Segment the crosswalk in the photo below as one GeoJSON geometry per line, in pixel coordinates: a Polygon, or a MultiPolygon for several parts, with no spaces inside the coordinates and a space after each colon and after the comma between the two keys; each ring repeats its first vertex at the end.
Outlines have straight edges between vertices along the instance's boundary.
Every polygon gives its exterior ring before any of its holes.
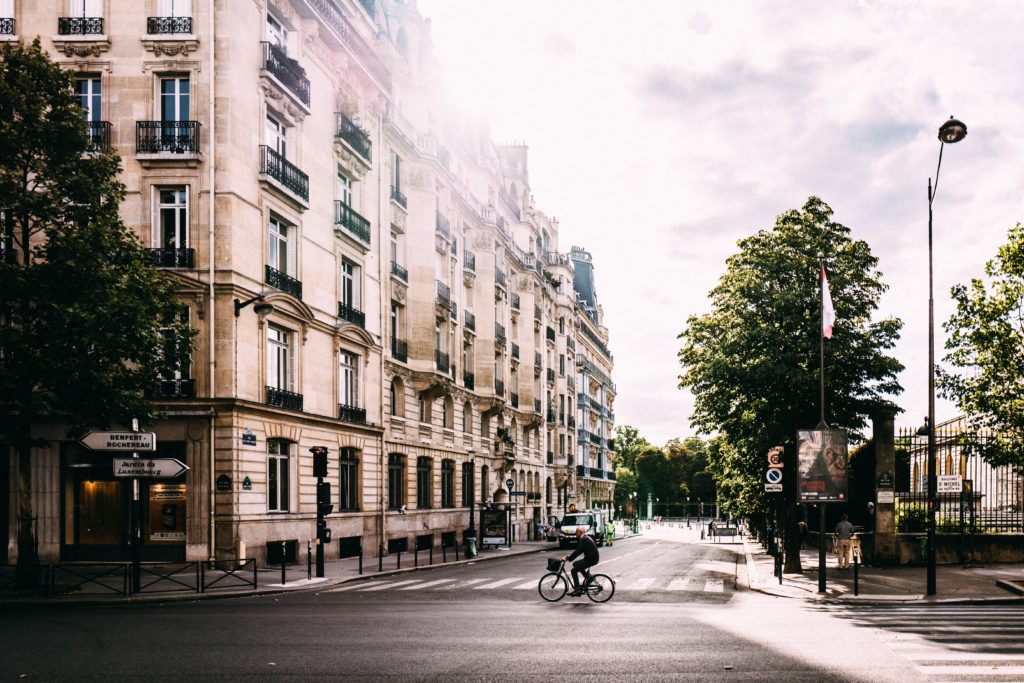
{"type": "MultiPolygon", "coordinates": [[[[391,590],[432,592],[437,591],[524,591],[537,589],[539,577],[516,576],[503,578],[481,577],[470,579],[445,578],[439,579],[395,579],[373,580],[348,583],[331,589],[327,592],[374,592],[391,590]]],[[[684,593],[722,593],[726,591],[727,581],[721,578],[695,577],[631,577],[627,578],[615,578],[617,591],[642,593],[651,592],[684,593]]],[[[730,579],[729,588],[733,587],[730,579]]]]}
{"type": "Polygon", "coordinates": [[[1024,681],[1024,614],[1019,605],[902,605],[898,606],[865,606],[843,612],[842,616],[851,619],[860,625],[883,629],[886,644],[890,650],[914,666],[925,681],[935,682],[954,681],[1024,681]]]}

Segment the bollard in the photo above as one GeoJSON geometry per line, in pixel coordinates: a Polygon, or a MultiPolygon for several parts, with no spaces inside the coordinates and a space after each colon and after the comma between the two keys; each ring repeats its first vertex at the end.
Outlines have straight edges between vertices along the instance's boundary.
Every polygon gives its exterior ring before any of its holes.
{"type": "Polygon", "coordinates": [[[397,560],[396,569],[400,569],[401,567],[401,550],[399,549],[397,553],[397,560]]]}
{"type": "Polygon", "coordinates": [[[446,563],[447,562],[446,557],[446,547],[443,542],[441,547],[442,551],[442,563],[446,563]]]}
{"type": "Polygon", "coordinates": [[[419,549],[418,544],[418,542],[414,549],[414,567],[418,567],[418,553],[419,549]]]}
{"type": "Polygon", "coordinates": [[[459,545],[457,542],[454,544],[455,554],[455,561],[458,562],[459,560],[459,553],[458,549],[459,545]]]}
{"type": "Polygon", "coordinates": [[[311,539],[307,539],[307,580],[312,580],[312,550],[311,539]]]}
{"type": "Polygon", "coordinates": [[[379,548],[379,555],[378,553],[379,561],[379,572],[383,572],[383,559],[385,552],[385,548],[382,542],[379,548]]]}
{"type": "Polygon", "coordinates": [[[429,565],[433,565],[433,547],[432,544],[429,550],[429,565]]]}
{"type": "Polygon", "coordinates": [[[363,575],[363,552],[361,546],[358,557],[358,571],[359,575],[363,575]]]}
{"type": "Polygon", "coordinates": [[[854,551],[853,556],[853,566],[854,588],[854,595],[857,596],[859,595],[859,580],[858,576],[859,556],[858,552],[854,551]]]}
{"type": "Polygon", "coordinates": [[[281,581],[282,585],[286,584],[286,542],[282,540],[281,545],[281,581]]]}

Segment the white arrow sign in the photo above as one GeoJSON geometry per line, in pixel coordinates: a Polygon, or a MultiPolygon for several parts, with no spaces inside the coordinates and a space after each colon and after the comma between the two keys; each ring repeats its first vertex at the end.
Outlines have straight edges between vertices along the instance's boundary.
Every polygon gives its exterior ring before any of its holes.
{"type": "Polygon", "coordinates": [[[170,458],[113,458],[113,472],[115,477],[169,478],[177,477],[189,469],[185,464],[176,459],[170,458]]]}
{"type": "Polygon", "coordinates": [[[92,450],[130,452],[147,451],[151,452],[156,450],[156,433],[128,432],[90,432],[79,440],[82,445],[92,450]]]}

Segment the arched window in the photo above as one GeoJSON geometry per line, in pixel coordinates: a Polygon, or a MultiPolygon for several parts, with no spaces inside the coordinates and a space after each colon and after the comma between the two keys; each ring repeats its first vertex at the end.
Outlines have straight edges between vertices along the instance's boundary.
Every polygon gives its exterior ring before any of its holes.
{"type": "Polygon", "coordinates": [[[454,460],[448,459],[443,459],[441,467],[441,508],[451,508],[455,507],[455,484],[454,480],[455,474],[455,465],[454,460]]]}
{"type": "Polygon", "coordinates": [[[359,475],[359,467],[358,450],[351,448],[342,448],[339,452],[339,511],[356,511],[360,509],[358,493],[360,480],[359,475]]]}
{"type": "Polygon", "coordinates": [[[467,462],[462,464],[462,507],[470,507],[473,503],[475,495],[474,486],[474,466],[472,462],[467,462]]]}
{"type": "Polygon", "coordinates": [[[405,504],[405,494],[406,460],[405,456],[399,453],[390,453],[388,460],[388,508],[394,510],[400,510],[405,504]]]}
{"type": "Polygon", "coordinates": [[[422,509],[427,509],[431,507],[432,480],[432,458],[428,456],[421,456],[417,458],[417,477],[416,481],[417,503],[417,508],[422,509]]]}
{"type": "Polygon", "coordinates": [[[404,417],[405,413],[405,409],[404,400],[405,402],[404,386],[400,378],[392,378],[389,409],[392,416],[404,417]]]}
{"type": "Polygon", "coordinates": [[[449,429],[454,429],[454,400],[449,396],[445,396],[443,402],[443,427],[449,429]]]}
{"type": "Polygon", "coordinates": [[[463,432],[466,434],[473,434],[473,409],[470,401],[465,401],[463,408],[463,432]]]}

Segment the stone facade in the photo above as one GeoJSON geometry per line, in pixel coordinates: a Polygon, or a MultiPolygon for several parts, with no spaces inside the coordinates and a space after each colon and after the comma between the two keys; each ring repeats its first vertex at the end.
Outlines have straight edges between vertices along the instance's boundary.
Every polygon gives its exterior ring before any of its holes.
{"type": "MultiPolygon", "coordinates": [[[[145,558],[193,560],[241,555],[267,562],[285,540],[287,554],[315,535],[316,485],[309,448],[328,446],[332,498],[330,559],[344,546],[371,555],[405,546],[461,542],[472,510],[490,502],[510,506],[517,538],[533,537],[533,525],[570,503],[607,506],[611,500],[612,364],[599,307],[582,299],[572,279],[585,251],[559,252],[558,223],[532,205],[525,145],[495,145],[483,127],[462,120],[438,97],[429,30],[413,3],[345,0],[94,0],[39,3],[16,0],[12,28],[0,41],[39,37],[54,59],[73,72],[98,144],[111,145],[122,155],[127,196],[121,213],[178,288],[198,335],[190,372],[154,389],[167,417],[155,426],[159,454],[180,458],[191,468],[180,480],[143,485],[145,558]]],[[[108,454],[86,452],[55,424],[43,429],[50,442],[35,453],[36,521],[43,561],[122,558],[127,534],[127,482],[112,478],[108,454]]],[[[15,495],[8,506],[9,560],[15,556],[15,495]]]]}

